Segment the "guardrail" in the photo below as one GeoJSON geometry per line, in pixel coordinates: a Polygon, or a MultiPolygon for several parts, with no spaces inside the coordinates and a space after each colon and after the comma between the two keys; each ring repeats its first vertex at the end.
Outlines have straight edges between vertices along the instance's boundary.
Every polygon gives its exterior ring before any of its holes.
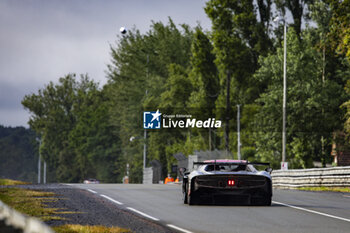
{"type": "Polygon", "coordinates": [[[296,169],[283,171],[281,170],[277,170],[272,172],[273,187],[288,188],[309,187],[316,186],[339,187],[343,187],[350,186],[350,165],[345,167],[320,168],[304,169],[296,169]]]}
{"type": "Polygon", "coordinates": [[[2,202],[0,200],[0,232],[5,232],[3,233],[9,232],[22,233],[54,233],[54,231],[42,222],[39,220],[35,218],[26,216],[9,207],[2,202]]]}

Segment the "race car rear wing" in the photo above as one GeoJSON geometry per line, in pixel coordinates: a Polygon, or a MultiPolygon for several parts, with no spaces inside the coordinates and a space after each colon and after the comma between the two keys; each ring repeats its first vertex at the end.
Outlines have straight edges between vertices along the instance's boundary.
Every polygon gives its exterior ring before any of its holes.
{"type": "Polygon", "coordinates": [[[205,165],[209,164],[214,165],[256,165],[269,166],[270,168],[270,163],[253,162],[247,162],[249,161],[243,162],[244,161],[240,162],[216,162],[216,160],[215,160],[211,162],[193,162],[193,166],[196,165],[205,165]]]}

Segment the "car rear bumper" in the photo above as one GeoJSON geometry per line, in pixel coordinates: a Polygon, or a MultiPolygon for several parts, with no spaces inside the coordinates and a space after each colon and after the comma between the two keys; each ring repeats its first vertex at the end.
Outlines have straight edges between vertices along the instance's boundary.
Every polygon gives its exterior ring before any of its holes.
{"type": "Polygon", "coordinates": [[[197,179],[192,180],[192,185],[191,196],[199,202],[218,204],[250,205],[257,205],[264,204],[271,199],[272,195],[272,187],[271,180],[264,177],[263,180],[260,176],[260,185],[255,185],[258,183],[250,182],[246,182],[252,179],[258,178],[250,176],[242,178],[242,177],[233,176],[225,177],[221,176],[219,177],[210,177],[211,181],[209,183],[202,181],[208,181],[208,177],[199,177],[198,181],[197,179]],[[227,186],[223,187],[220,185],[222,181],[227,179],[234,179],[237,181],[237,185],[232,187],[227,186]],[[239,185],[241,180],[243,180],[247,186],[243,185],[239,185]],[[215,181],[214,183],[213,178],[215,181]]]}

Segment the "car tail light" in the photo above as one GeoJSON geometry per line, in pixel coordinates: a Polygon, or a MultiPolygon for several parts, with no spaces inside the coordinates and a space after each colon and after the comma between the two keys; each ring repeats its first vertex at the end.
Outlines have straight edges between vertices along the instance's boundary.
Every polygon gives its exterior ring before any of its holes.
{"type": "Polygon", "coordinates": [[[228,186],[234,186],[235,185],[235,181],[233,180],[228,180],[228,184],[227,182],[228,186]]]}

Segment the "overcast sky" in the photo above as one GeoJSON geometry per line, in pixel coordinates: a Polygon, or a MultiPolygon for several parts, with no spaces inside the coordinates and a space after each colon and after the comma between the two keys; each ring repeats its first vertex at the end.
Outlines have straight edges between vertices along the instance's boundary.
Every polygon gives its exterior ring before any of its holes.
{"type": "Polygon", "coordinates": [[[29,113],[22,108],[21,101],[26,94],[37,93],[38,89],[42,88],[50,81],[57,82],[58,78],[68,73],[87,74],[102,85],[106,83],[105,71],[110,59],[109,50],[109,44],[114,44],[121,25],[130,28],[134,26],[142,32],[148,31],[152,20],[167,23],[169,15],[176,24],[186,23],[193,27],[199,22],[204,29],[210,29],[211,24],[204,11],[205,0],[102,0],[24,0],[20,1],[14,0],[0,0],[0,125],[11,126],[23,126],[28,127],[29,113]]]}

